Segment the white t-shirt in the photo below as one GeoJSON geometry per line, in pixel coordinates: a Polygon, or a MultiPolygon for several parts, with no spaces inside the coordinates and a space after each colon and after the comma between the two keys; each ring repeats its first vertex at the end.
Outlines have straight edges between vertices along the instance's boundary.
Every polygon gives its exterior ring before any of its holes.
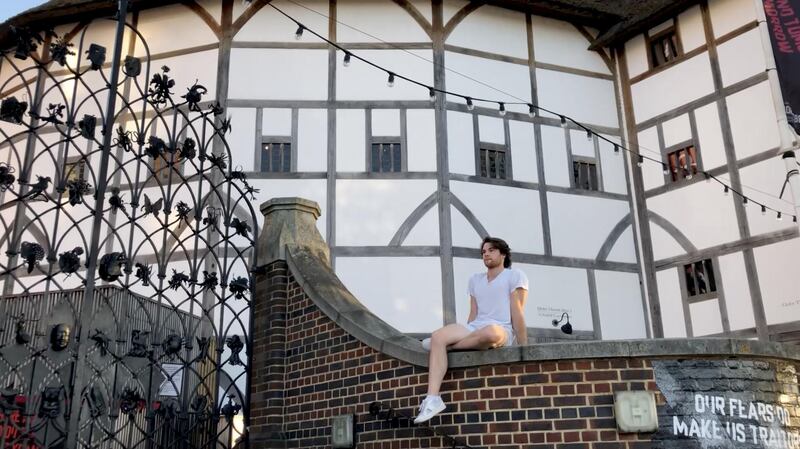
{"type": "Polygon", "coordinates": [[[522,271],[512,268],[506,268],[489,283],[486,272],[476,273],[470,277],[468,285],[468,293],[476,300],[478,312],[474,320],[470,324],[476,328],[480,328],[490,324],[497,324],[513,332],[510,309],[511,293],[518,288],[529,289],[529,282],[526,276],[522,271]]]}

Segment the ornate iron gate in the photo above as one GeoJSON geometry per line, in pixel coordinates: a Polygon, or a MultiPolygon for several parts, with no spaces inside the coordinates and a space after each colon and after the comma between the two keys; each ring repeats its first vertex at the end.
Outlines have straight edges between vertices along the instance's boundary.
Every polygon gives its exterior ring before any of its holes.
{"type": "MultiPolygon", "coordinates": [[[[241,170],[232,170],[231,153],[224,138],[231,126],[219,104],[202,98],[209,91],[197,82],[179,94],[167,66],[152,71],[149,56],[122,58],[123,36],[127,33],[147,48],[143,35],[119,18],[110,54],[98,43],[87,42],[87,27],[72,44],[70,37],[15,29],[16,49],[2,54],[0,65],[0,203],[0,288],[0,448],[102,448],[165,447],[186,448],[247,446],[250,306],[257,220],[250,201],[255,192],[241,170]]],[[[118,18],[126,17],[127,1],[119,0],[118,18]]]]}

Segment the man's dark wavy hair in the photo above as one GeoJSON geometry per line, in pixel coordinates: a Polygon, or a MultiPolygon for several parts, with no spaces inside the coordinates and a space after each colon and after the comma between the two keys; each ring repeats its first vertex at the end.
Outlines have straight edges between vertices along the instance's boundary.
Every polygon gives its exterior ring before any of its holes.
{"type": "Polygon", "coordinates": [[[497,249],[499,252],[505,256],[504,263],[504,268],[510,268],[512,264],[511,251],[509,245],[502,239],[488,236],[483,239],[480,249],[482,250],[484,245],[488,243],[493,247],[497,249]]]}

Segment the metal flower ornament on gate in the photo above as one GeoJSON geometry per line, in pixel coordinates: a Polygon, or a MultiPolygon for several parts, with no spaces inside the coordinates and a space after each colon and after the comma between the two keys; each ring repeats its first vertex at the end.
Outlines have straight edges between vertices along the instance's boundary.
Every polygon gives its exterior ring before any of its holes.
{"type": "MultiPolygon", "coordinates": [[[[113,43],[86,42],[87,28],[69,35],[15,29],[17,47],[1,54],[0,73],[0,370],[0,448],[138,447],[142,444],[181,448],[247,445],[250,307],[257,221],[250,199],[256,191],[241,170],[232,170],[233,161],[225,137],[232,126],[221,105],[207,97],[210,90],[195,79],[183,87],[167,65],[152,72],[148,54],[122,56],[123,35],[135,41],[137,48],[147,48],[144,37],[128,25],[119,22],[113,43]]],[[[126,17],[124,0],[118,17],[126,17]]]]}

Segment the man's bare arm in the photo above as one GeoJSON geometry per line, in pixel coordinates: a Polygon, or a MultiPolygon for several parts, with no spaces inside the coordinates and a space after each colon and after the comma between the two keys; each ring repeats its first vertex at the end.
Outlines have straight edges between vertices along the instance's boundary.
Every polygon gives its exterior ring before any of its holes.
{"type": "Polygon", "coordinates": [[[477,314],[477,303],[474,297],[475,296],[470,295],[470,313],[466,323],[470,323],[476,318],[477,314]]]}
{"type": "Polygon", "coordinates": [[[524,318],[523,310],[528,295],[528,291],[522,288],[518,288],[511,293],[511,319],[517,342],[520,345],[527,345],[527,330],[524,318]]]}

